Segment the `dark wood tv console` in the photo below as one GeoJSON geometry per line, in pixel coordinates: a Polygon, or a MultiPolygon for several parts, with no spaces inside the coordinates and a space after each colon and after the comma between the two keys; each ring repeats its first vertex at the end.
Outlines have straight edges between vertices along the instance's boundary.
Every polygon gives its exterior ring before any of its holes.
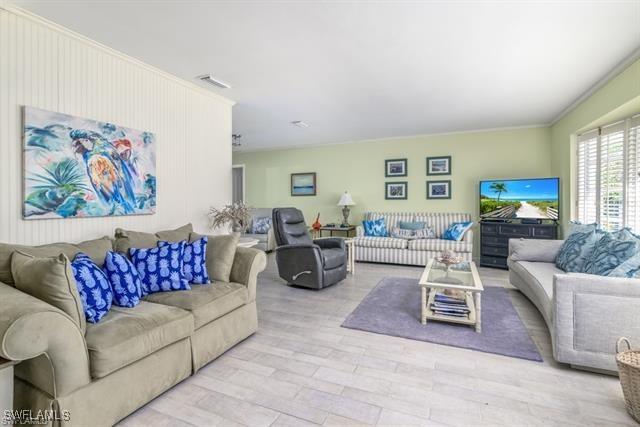
{"type": "Polygon", "coordinates": [[[517,238],[536,239],[557,239],[557,223],[549,222],[538,224],[524,224],[517,220],[513,220],[513,222],[489,221],[480,221],[480,266],[507,269],[508,245],[509,239],[517,238]]]}

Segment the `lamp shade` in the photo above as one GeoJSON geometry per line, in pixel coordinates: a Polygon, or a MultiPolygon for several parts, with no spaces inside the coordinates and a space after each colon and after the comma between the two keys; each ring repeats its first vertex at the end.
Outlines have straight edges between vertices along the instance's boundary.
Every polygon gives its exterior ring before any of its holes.
{"type": "Polygon", "coordinates": [[[355,203],[352,198],[349,192],[345,191],[342,195],[337,205],[340,206],[351,206],[355,205],[355,203]]]}

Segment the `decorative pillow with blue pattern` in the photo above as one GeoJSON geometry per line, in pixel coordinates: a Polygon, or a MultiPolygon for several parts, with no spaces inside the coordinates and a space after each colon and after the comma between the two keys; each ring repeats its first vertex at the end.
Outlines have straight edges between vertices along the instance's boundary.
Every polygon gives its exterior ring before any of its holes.
{"type": "Polygon", "coordinates": [[[640,278],[640,253],[636,253],[635,255],[628,259],[618,266],[611,271],[608,275],[612,277],[633,278],[640,278]]]}
{"type": "Polygon", "coordinates": [[[148,249],[143,249],[131,248],[130,253],[131,259],[140,277],[142,285],[142,296],[152,293],[167,291],[187,290],[191,289],[183,273],[183,256],[186,243],[184,242],[173,243],[160,247],[148,249]]]}
{"type": "Polygon", "coordinates": [[[638,243],[634,240],[623,240],[619,239],[613,234],[607,233],[598,241],[589,257],[584,263],[583,272],[589,274],[601,275],[605,276],[610,274],[614,269],[635,255],[638,251],[638,243]]]}
{"type": "Polygon", "coordinates": [[[113,295],[108,279],[104,272],[98,267],[90,257],[83,253],[78,253],[71,263],[73,274],[76,281],[78,290],[84,309],[86,320],[91,323],[96,323],[107,314],[112,304],[113,295]]]}
{"type": "Polygon", "coordinates": [[[587,224],[583,224],[579,221],[575,220],[571,220],[573,221],[569,221],[569,235],[575,232],[579,232],[584,233],[594,231],[600,231],[600,226],[596,223],[587,224]]]}
{"type": "Polygon", "coordinates": [[[556,258],[556,266],[566,272],[584,272],[584,265],[586,261],[592,253],[596,244],[602,237],[603,233],[592,227],[591,231],[576,231],[568,235],[560,249],[556,258]]]}
{"type": "Polygon", "coordinates": [[[450,224],[443,234],[442,237],[443,240],[460,241],[463,239],[465,232],[471,228],[473,224],[472,220],[465,222],[457,222],[450,224]]]}
{"type": "Polygon", "coordinates": [[[253,221],[251,232],[254,234],[267,234],[271,226],[271,217],[257,217],[253,221]]]}
{"type": "Polygon", "coordinates": [[[376,237],[384,237],[388,236],[385,219],[383,217],[373,220],[365,220],[362,222],[365,234],[365,236],[376,237]]]}
{"type": "Polygon", "coordinates": [[[139,304],[142,293],[142,284],[138,273],[135,267],[126,256],[117,252],[109,251],[106,256],[105,260],[104,269],[112,288],[114,305],[122,307],[133,307],[139,304]]]}
{"type": "Polygon", "coordinates": [[[399,221],[398,226],[399,224],[399,228],[407,230],[418,230],[423,229],[427,226],[425,222],[417,222],[399,221]]]}
{"type": "Polygon", "coordinates": [[[390,233],[390,237],[397,238],[405,239],[412,240],[410,239],[415,239],[415,231],[410,229],[403,229],[399,227],[393,227],[390,233]]]}
{"type": "MultiPolygon", "coordinates": [[[[185,244],[183,258],[183,273],[186,280],[191,284],[207,284],[211,283],[209,277],[206,265],[206,258],[207,244],[208,240],[207,236],[204,236],[190,243],[184,242],[185,244]]],[[[158,247],[161,247],[172,244],[170,242],[159,241],[158,247]]]]}
{"type": "Polygon", "coordinates": [[[423,228],[418,230],[415,230],[415,234],[414,235],[416,239],[435,239],[436,237],[435,231],[434,231],[432,227],[427,225],[423,228]]]}

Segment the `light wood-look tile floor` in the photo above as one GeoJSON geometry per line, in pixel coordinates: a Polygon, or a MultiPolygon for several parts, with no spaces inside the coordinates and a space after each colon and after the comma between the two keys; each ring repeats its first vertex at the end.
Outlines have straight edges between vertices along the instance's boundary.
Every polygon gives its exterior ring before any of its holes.
{"type": "Polygon", "coordinates": [[[332,287],[319,291],[287,287],[278,277],[273,255],[269,255],[267,270],[260,275],[258,286],[259,332],[121,422],[121,426],[309,426],[314,425],[337,426],[365,425],[406,426],[429,425],[475,426],[482,425],[509,426],[636,425],[626,412],[617,378],[574,370],[553,362],[548,331],[541,317],[531,303],[509,285],[506,272],[492,269],[480,269],[484,285],[505,286],[544,359],[542,363],[341,328],[344,319],[382,278],[390,276],[419,277],[422,269],[413,267],[357,263],[355,275],[332,287]]]}

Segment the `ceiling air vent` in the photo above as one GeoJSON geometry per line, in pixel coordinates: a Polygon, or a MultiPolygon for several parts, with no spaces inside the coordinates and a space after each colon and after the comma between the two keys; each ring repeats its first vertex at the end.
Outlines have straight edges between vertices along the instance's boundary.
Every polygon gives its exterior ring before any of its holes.
{"type": "Polygon", "coordinates": [[[220,80],[215,78],[210,74],[205,74],[207,75],[202,75],[197,77],[197,79],[222,89],[228,89],[232,87],[228,84],[220,80]]]}

